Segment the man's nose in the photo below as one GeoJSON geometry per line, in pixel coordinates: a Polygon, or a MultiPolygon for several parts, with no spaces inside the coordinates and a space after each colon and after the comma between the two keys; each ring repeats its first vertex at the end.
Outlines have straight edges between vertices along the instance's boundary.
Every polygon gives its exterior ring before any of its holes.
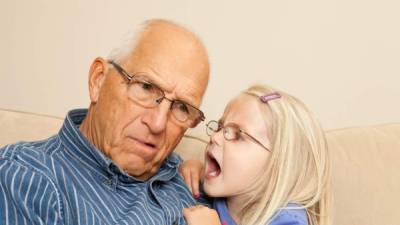
{"type": "Polygon", "coordinates": [[[167,101],[161,101],[159,105],[158,105],[153,108],[146,110],[145,115],[141,118],[143,118],[142,121],[148,126],[152,133],[157,134],[161,133],[162,132],[166,129],[166,125],[168,121],[170,112],[171,102],[167,101]]]}

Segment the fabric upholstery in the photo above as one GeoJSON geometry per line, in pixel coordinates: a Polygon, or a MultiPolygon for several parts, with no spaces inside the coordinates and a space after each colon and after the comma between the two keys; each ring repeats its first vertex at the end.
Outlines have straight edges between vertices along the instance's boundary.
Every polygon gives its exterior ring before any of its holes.
{"type": "MultiPolygon", "coordinates": [[[[341,225],[394,225],[399,224],[400,216],[396,207],[400,200],[400,123],[378,125],[339,129],[326,131],[327,138],[332,160],[332,178],[334,201],[334,224],[341,225]]],[[[0,146],[24,140],[36,140],[43,139],[55,134],[61,126],[63,118],[58,118],[0,109],[0,146]]],[[[192,158],[203,160],[203,153],[208,137],[202,133],[189,133],[189,136],[183,138],[176,151],[185,159],[192,158]]]]}

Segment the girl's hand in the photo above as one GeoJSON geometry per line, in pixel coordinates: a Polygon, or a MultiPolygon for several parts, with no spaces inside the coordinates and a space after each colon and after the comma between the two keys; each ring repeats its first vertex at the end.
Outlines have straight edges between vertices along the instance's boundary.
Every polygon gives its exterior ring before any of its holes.
{"type": "Polygon", "coordinates": [[[204,174],[204,170],[203,165],[199,160],[186,160],[180,165],[179,170],[179,171],[183,177],[187,185],[195,198],[199,198],[200,196],[199,188],[200,182],[203,178],[204,174]]]}
{"type": "Polygon", "coordinates": [[[221,225],[220,220],[218,214],[215,210],[201,205],[197,205],[189,208],[184,208],[183,210],[183,214],[185,218],[188,225],[221,225]]]}

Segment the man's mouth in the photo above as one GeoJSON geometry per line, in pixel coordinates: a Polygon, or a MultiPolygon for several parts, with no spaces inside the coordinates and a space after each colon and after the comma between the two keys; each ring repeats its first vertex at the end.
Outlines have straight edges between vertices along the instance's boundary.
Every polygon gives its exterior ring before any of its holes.
{"type": "Polygon", "coordinates": [[[155,145],[151,143],[145,142],[144,143],[144,144],[152,148],[155,148],[155,145]]]}
{"type": "Polygon", "coordinates": [[[206,168],[205,177],[206,179],[210,179],[215,178],[219,176],[221,172],[221,168],[219,163],[210,151],[207,151],[206,156],[206,168]]]}
{"type": "Polygon", "coordinates": [[[139,140],[141,139],[131,137],[131,139],[135,140],[136,142],[143,146],[147,148],[155,149],[157,147],[154,143],[145,141],[143,140],[139,140]]]}

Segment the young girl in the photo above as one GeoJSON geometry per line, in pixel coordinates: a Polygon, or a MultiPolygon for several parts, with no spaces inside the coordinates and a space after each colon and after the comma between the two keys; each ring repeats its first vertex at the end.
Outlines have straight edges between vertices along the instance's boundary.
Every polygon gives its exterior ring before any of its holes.
{"type": "Polygon", "coordinates": [[[266,86],[253,86],[236,96],[226,107],[223,116],[217,121],[211,121],[207,123],[207,130],[210,140],[205,152],[205,169],[202,171],[202,163],[193,160],[185,161],[181,166],[180,170],[186,182],[193,192],[194,196],[198,196],[199,174],[204,178],[203,187],[208,196],[213,197],[213,210],[203,206],[196,206],[184,210],[184,215],[189,225],[199,224],[204,225],[218,224],[229,225],[266,225],[330,225],[330,193],[329,186],[330,175],[328,151],[324,133],[316,119],[303,103],[293,96],[266,86]]]}

